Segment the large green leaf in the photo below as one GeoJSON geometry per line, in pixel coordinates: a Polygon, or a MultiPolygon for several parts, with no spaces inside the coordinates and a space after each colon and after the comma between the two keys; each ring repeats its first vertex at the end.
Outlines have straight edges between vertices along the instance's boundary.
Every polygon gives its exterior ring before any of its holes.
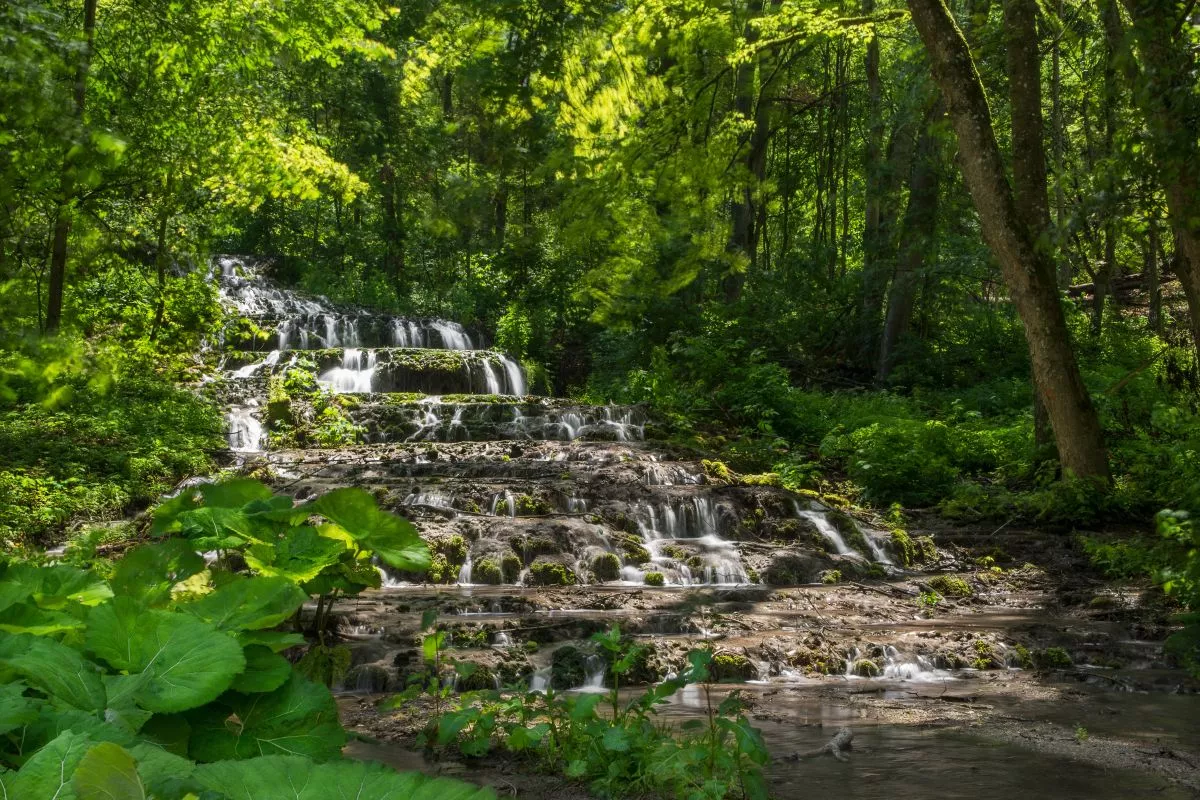
{"type": "Polygon", "coordinates": [[[4,776],[4,796],[16,800],[77,800],[77,795],[72,784],[71,777],[93,742],[85,735],[69,731],[64,732],[40,749],[14,774],[10,773],[4,776]]]}
{"type": "Polygon", "coordinates": [[[337,525],[363,548],[373,551],[382,561],[395,568],[407,571],[422,571],[429,566],[430,556],[428,548],[413,525],[401,517],[380,509],[372,495],[363,489],[352,487],[330,491],[305,507],[312,513],[320,515],[337,525]]]}
{"type": "Polygon", "coordinates": [[[265,646],[253,645],[245,649],[246,669],[236,677],[231,687],[236,692],[247,693],[270,692],[276,690],[288,680],[292,671],[291,663],[265,646]]]}
{"type": "Polygon", "coordinates": [[[95,605],[113,594],[102,579],[88,571],[64,565],[40,567],[29,564],[16,564],[6,567],[0,577],[0,613],[29,599],[39,608],[50,610],[61,610],[73,604],[95,605]]]}
{"type": "Polygon", "coordinates": [[[198,493],[192,488],[183,490],[177,495],[162,502],[154,509],[151,530],[152,535],[159,536],[180,531],[181,526],[179,520],[181,515],[198,507],[198,493]]]}
{"type": "Polygon", "coordinates": [[[72,784],[79,800],[145,800],[147,793],[137,770],[137,766],[133,755],[119,745],[109,742],[102,742],[91,747],[79,762],[72,779],[72,784]]]}
{"type": "Polygon", "coordinates": [[[18,681],[0,686],[0,735],[18,728],[32,721],[37,717],[39,701],[25,695],[26,686],[18,681]]]}
{"type": "Polygon", "coordinates": [[[71,706],[86,711],[99,711],[105,707],[106,695],[98,667],[85,659],[75,650],[56,641],[27,634],[0,637],[0,663],[24,677],[30,685],[71,706]]]}
{"type": "Polygon", "coordinates": [[[39,636],[46,636],[76,630],[83,627],[83,620],[61,611],[46,610],[26,603],[22,603],[8,608],[0,613],[0,631],[13,634],[27,633],[39,636]]]}
{"type": "Polygon", "coordinates": [[[271,756],[242,761],[227,761],[197,766],[195,775],[201,786],[224,793],[230,800],[330,800],[334,798],[353,798],[357,800],[493,800],[496,796],[492,790],[449,779],[436,779],[412,772],[400,773],[378,764],[353,761],[338,761],[318,765],[299,757],[271,756]]]}
{"type": "Polygon", "coordinates": [[[179,608],[225,631],[255,630],[274,627],[291,617],[307,598],[305,592],[285,577],[253,577],[236,576],[214,591],[179,608]]]}
{"type": "Polygon", "coordinates": [[[127,553],[118,563],[110,583],[116,595],[134,598],[147,605],[157,605],[168,599],[173,586],[203,571],[205,567],[204,560],[195,551],[193,545],[186,540],[177,538],[154,544],[141,546],[127,553]]]}
{"type": "Polygon", "coordinates": [[[306,640],[303,635],[294,632],[276,631],[248,631],[237,634],[238,641],[245,647],[257,644],[262,645],[277,653],[290,648],[305,644],[306,640]]]}
{"type": "Polygon", "coordinates": [[[245,663],[241,646],[230,636],[191,616],[163,611],[141,609],[130,598],[115,598],[111,602],[93,609],[88,618],[87,645],[95,654],[116,669],[126,672],[141,683],[127,687],[131,698],[145,709],[157,712],[172,712],[190,709],[212,701],[228,688],[234,677],[243,670],[245,663]]]}
{"type": "Polygon", "coordinates": [[[221,482],[201,485],[198,490],[203,499],[203,505],[212,508],[241,508],[256,501],[269,501],[272,497],[272,491],[259,481],[248,478],[235,478],[221,482]]]}
{"type": "Polygon", "coordinates": [[[327,687],[294,674],[287,683],[273,692],[262,694],[228,694],[219,702],[188,714],[192,729],[189,753],[194,760],[205,762],[279,754],[308,756],[320,761],[338,757],[347,737],[339,722],[335,702],[327,687]]]}
{"type": "Polygon", "coordinates": [[[272,546],[262,545],[251,547],[244,554],[247,564],[262,575],[282,577],[297,583],[302,583],[316,577],[323,569],[336,563],[347,551],[344,542],[322,536],[316,529],[309,526],[290,528],[285,537],[272,546]]]}

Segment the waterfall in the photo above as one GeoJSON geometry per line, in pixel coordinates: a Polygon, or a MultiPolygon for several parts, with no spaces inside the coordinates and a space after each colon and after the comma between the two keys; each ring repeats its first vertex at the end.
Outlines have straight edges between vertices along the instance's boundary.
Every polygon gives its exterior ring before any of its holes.
{"type": "Polygon", "coordinates": [[[512,395],[523,396],[527,395],[527,386],[521,366],[514,360],[502,354],[501,359],[505,372],[507,393],[512,395]]]}
{"type": "Polygon", "coordinates": [[[855,551],[847,545],[837,528],[830,523],[826,515],[821,512],[801,509],[797,501],[793,501],[793,506],[797,517],[809,520],[817,529],[834,547],[837,553],[843,555],[854,553],[855,551]]]}
{"type": "Polygon", "coordinates": [[[230,408],[227,418],[229,426],[228,440],[230,449],[237,452],[256,452],[262,450],[265,439],[264,425],[254,416],[253,408],[238,406],[230,408]]]}
{"type": "Polygon", "coordinates": [[[318,382],[327,385],[334,391],[340,393],[370,393],[375,372],[377,368],[377,354],[375,350],[362,351],[357,348],[348,348],[343,350],[342,366],[327,371],[318,377],[318,382]]]}
{"type": "Polygon", "coordinates": [[[441,320],[435,320],[430,323],[430,327],[439,334],[444,348],[454,350],[470,350],[475,349],[469,336],[460,325],[441,320]]]}

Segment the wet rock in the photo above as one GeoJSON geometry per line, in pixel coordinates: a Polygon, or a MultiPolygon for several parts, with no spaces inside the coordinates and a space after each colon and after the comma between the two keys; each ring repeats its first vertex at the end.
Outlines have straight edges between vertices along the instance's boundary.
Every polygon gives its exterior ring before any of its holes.
{"type": "Polygon", "coordinates": [[[595,656],[573,645],[564,645],[553,652],[551,663],[551,678],[550,683],[553,689],[564,690],[582,686],[588,674],[588,661],[595,656]]]}
{"type": "Polygon", "coordinates": [[[714,653],[710,667],[714,681],[723,683],[734,682],[741,682],[758,679],[759,675],[757,667],[745,655],[726,651],[714,653]]]}
{"type": "Polygon", "coordinates": [[[365,664],[350,668],[342,682],[346,690],[373,694],[386,692],[394,686],[395,682],[392,672],[380,664],[365,664]]]}
{"type": "Polygon", "coordinates": [[[825,566],[822,560],[812,555],[793,552],[785,552],[775,556],[766,569],[762,574],[762,578],[767,584],[775,586],[794,586],[817,582],[819,574],[825,566]]]}

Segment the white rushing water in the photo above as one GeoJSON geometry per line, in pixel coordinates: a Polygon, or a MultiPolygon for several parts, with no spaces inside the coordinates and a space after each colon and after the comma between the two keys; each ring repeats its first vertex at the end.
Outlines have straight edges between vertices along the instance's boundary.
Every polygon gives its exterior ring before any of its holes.
{"type": "MultiPolygon", "coordinates": [[[[643,503],[636,506],[637,525],[654,569],[662,573],[667,585],[685,585],[701,583],[726,584],[748,584],[748,577],[735,544],[720,535],[717,506],[711,498],[698,496],[687,500],[663,503],[643,503]],[[674,556],[668,548],[681,548],[690,555],[686,562],[674,556]],[[698,565],[685,563],[698,560],[698,565]]],[[[625,580],[644,580],[645,573],[626,567],[621,571],[625,580]]]]}

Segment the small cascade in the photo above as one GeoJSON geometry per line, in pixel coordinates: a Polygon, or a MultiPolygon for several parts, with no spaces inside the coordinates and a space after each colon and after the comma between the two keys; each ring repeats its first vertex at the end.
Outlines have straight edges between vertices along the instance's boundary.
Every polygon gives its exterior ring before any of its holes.
{"type": "Polygon", "coordinates": [[[317,378],[318,383],[327,386],[335,392],[342,393],[371,393],[374,376],[377,368],[377,351],[346,347],[343,352],[341,366],[326,371],[317,378]]]}
{"type": "MultiPolygon", "coordinates": [[[[687,585],[701,583],[724,584],[743,584],[749,581],[735,545],[720,535],[717,506],[710,497],[697,496],[677,504],[640,504],[637,508],[637,526],[655,569],[663,574],[665,583],[673,585],[687,585]],[[672,551],[681,548],[692,552],[683,562],[672,551]]],[[[622,570],[627,579],[636,579],[637,570],[622,570]]]]}
{"type": "Polygon", "coordinates": [[[516,519],[517,514],[517,502],[515,493],[509,490],[493,495],[489,511],[490,515],[495,516],[500,515],[503,509],[503,515],[516,519]]]}
{"type": "Polygon", "coordinates": [[[227,414],[229,429],[227,437],[230,450],[237,452],[257,452],[263,450],[266,440],[265,430],[263,424],[255,415],[256,402],[251,398],[249,406],[234,406],[230,408],[227,414]]]}
{"type": "Polygon", "coordinates": [[[473,559],[469,548],[465,560],[459,571],[456,582],[459,585],[467,586],[472,584],[473,559]]]}
{"type": "Polygon", "coordinates": [[[585,674],[586,676],[583,685],[572,690],[582,693],[605,693],[604,680],[607,671],[605,663],[599,655],[588,655],[584,662],[585,674]]]}
{"type": "Polygon", "coordinates": [[[408,494],[402,502],[403,506],[424,506],[454,511],[453,497],[437,492],[421,492],[408,494]]]}
{"type": "Polygon", "coordinates": [[[826,539],[832,544],[839,555],[845,555],[856,553],[845,541],[841,534],[822,512],[802,509],[797,501],[793,501],[793,506],[797,517],[810,521],[822,535],[826,539]]]}
{"type": "Polygon", "coordinates": [[[530,676],[529,687],[529,692],[534,693],[544,693],[549,687],[551,676],[551,667],[544,667],[537,670],[530,676]]]}
{"type": "Polygon", "coordinates": [[[527,387],[523,371],[520,365],[515,361],[507,356],[501,356],[505,374],[505,386],[507,393],[511,395],[522,396],[527,395],[527,387]]]}

